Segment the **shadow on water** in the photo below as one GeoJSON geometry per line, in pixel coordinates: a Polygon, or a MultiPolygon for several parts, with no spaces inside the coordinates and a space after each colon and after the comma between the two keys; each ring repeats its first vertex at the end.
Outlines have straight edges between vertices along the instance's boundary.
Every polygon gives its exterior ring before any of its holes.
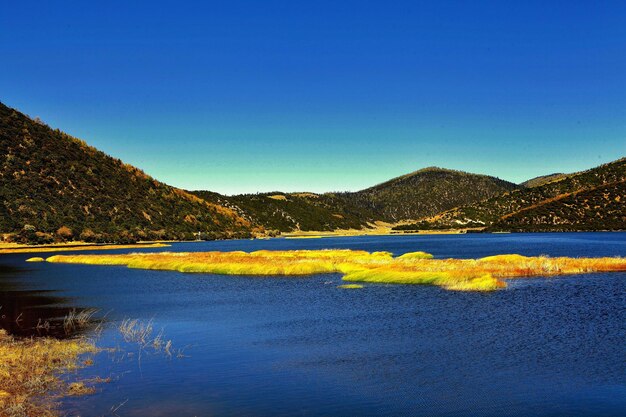
{"type": "Polygon", "coordinates": [[[73,313],[78,313],[89,310],[84,307],[71,306],[71,299],[54,295],[56,291],[44,290],[35,290],[27,289],[15,279],[22,274],[28,273],[28,270],[0,264],[0,327],[12,335],[20,337],[47,336],[58,338],[67,338],[76,336],[85,331],[86,327],[64,326],[64,319],[73,313]]]}

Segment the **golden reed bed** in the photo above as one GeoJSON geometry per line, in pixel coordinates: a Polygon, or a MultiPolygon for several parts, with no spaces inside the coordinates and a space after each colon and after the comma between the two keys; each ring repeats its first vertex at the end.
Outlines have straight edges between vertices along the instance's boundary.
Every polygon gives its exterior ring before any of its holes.
{"type": "Polygon", "coordinates": [[[25,416],[50,417],[58,415],[55,402],[65,396],[72,395],[81,395],[90,393],[95,390],[81,382],[68,383],[63,376],[91,363],[89,359],[83,360],[85,354],[94,354],[97,350],[94,345],[82,339],[60,340],[49,338],[16,339],[6,334],[5,330],[0,330],[0,416],[25,416]]]}
{"type": "Polygon", "coordinates": [[[414,252],[395,257],[389,252],[369,252],[353,250],[321,250],[267,251],[263,250],[250,253],[242,252],[154,253],[71,255],[58,255],[48,258],[47,262],[101,265],[119,265],[140,269],[171,270],[189,273],[202,273],[236,275],[275,276],[289,276],[332,273],[342,273],[344,281],[398,284],[426,284],[439,286],[451,290],[476,291],[490,291],[506,286],[505,278],[575,274],[597,272],[626,271],[626,258],[573,258],[527,257],[519,255],[500,255],[477,259],[433,259],[432,255],[422,252],[414,252]]]}

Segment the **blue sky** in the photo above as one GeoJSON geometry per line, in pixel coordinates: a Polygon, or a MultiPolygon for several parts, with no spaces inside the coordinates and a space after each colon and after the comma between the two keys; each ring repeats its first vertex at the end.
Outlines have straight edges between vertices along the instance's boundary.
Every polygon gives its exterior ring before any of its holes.
{"type": "Polygon", "coordinates": [[[3,2],[0,19],[0,101],[78,137],[172,185],[190,189],[207,189],[223,192],[356,190],[431,165],[494,175],[515,182],[546,173],[575,171],[626,156],[626,2],[530,1],[521,2],[439,1],[270,1],[172,2],[155,0],[148,2],[3,2]]]}

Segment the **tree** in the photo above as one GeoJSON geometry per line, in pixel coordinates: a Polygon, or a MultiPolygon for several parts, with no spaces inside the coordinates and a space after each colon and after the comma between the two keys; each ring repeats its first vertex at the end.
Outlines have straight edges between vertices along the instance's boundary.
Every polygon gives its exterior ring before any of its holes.
{"type": "Polygon", "coordinates": [[[25,224],[22,229],[18,234],[18,239],[17,237],[18,242],[22,243],[31,244],[37,244],[38,238],[36,234],[36,230],[35,226],[29,224],[25,224]]]}
{"type": "Polygon", "coordinates": [[[69,241],[71,240],[73,236],[73,232],[72,231],[69,227],[65,226],[61,226],[56,232],[56,235],[59,240],[64,241],[69,241]]]}

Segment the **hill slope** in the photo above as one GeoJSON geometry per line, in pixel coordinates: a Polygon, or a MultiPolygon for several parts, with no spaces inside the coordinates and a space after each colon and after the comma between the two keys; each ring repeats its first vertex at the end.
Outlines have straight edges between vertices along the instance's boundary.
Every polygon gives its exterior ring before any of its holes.
{"type": "Polygon", "coordinates": [[[368,227],[368,221],[373,221],[376,215],[365,209],[350,205],[343,199],[333,194],[297,193],[284,193],[280,192],[231,196],[225,196],[206,191],[190,191],[194,194],[206,200],[230,207],[253,223],[262,225],[266,230],[275,230],[283,232],[297,231],[330,231],[340,229],[359,229],[368,227]]]}
{"type": "Polygon", "coordinates": [[[0,103],[0,232],[21,232],[26,224],[29,232],[54,233],[63,226],[71,230],[71,235],[65,230],[66,238],[83,236],[90,240],[115,241],[141,239],[192,238],[192,233],[200,230],[233,235],[248,235],[252,228],[251,223],[229,208],[205,201],[193,195],[155,180],[136,168],[111,157],[62,132],[35,121],[23,114],[0,103]]]}
{"type": "Polygon", "coordinates": [[[526,188],[532,188],[544,185],[548,183],[558,181],[567,177],[567,174],[559,173],[555,173],[553,174],[543,175],[528,180],[521,183],[520,186],[526,188]]]}
{"type": "Polygon", "coordinates": [[[386,182],[355,193],[347,193],[340,195],[350,204],[377,214],[381,220],[392,222],[403,220],[417,219],[433,215],[460,205],[474,203],[516,188],[515,184],[494,177],[438,168],[427,168],[391,180],[386,182]]]}
{"type": "MultiPolygon", "coordinates": [[[[524,188],[511,191],[474,204],[464,205],[447,211],[427,219],[432,225],[453,227],[462,224],[469,224],[489,226],[493,224],[499,224],[503,227],[513,221],[499,223],[505,216],[517,213],[515,218],[521,221],[521,216],[531,215],[531,211],[524,210],[552,203],[546,207],[556,208],[559,204],[570,204],[566,198],[572,194],[587,190],[593,194],[594,190],[606,186],[608,190],[613,185],[617,185],[626,180],[626,158],[625,158],[582,172],[565,175],[558,179],[530,188],[524,188]]],[[[567,221],[572,224],[583,224],[572,218],[567,221]]],[[[602,218],[608,219],[610,214],[606,213],[602,218]]],[[[576,211],[569,211],[573,217],[576,211]]],[[[536,221],[538,231],[540,222],[536,221]]]]}
{"type": "Polygon", "coordinates": [[[524,231],[571,231],[594,230],[626,230],[626,180],[564,195],[521,210],[507,215],[492,225],[489,230],[524,231]]]}
{"type": "Polygon", "coordinates": [[[375,221],[395,222],[406,219],[414,219],[438,213],[460,204],[478,201],[505,191],[515,189],[516,185],[493,177],[437,168],[426,168],[358,192],[316,194],[312,193],[272,193],[240,195],[229,197],[206,191],[192,191],[195,195],[212,202],[231,207],[244,217],[270,230],[278,230],[285,232],[297,230],[308,231],[324,231],[340,229],[356,229],[365,228],[375,221]]]}

